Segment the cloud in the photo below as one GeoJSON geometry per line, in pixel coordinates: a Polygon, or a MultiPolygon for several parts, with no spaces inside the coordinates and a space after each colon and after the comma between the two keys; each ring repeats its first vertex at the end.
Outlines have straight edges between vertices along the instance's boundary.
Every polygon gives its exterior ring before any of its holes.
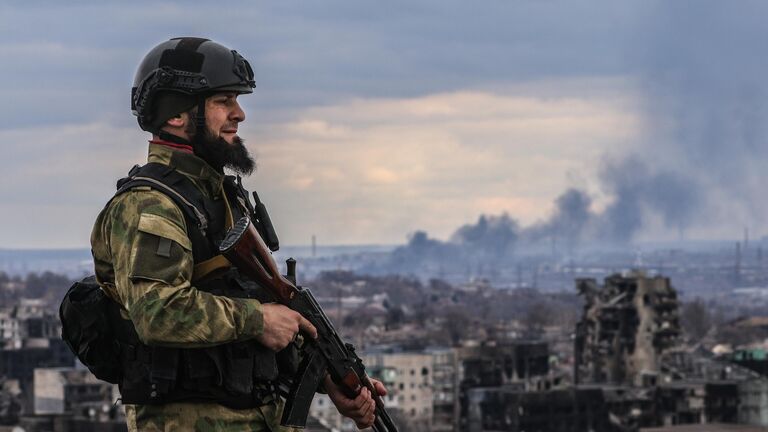
{"type": "MultiPolygon", "coordinates": [[[[258,86],[255,96],[242,99],[249,116],[244,133],[261,158],[261,170],[251,184],[266,192],[279,216],[274,218],[288,242],[304,242],[315,232],[330,242],[400,241],[405,232],[421,227],[442,238],[479,214],[506,211],[525,224],[545,219],[555,211],[552,201],[571,186],[588,191],[596,211],[612,211],[617,190],[644,191],[643,198],[661,213],[639,223],[646,232],[652,224],[685,226],[689,235],[723,235],[747,225],[763,230],[768,205],[762,197],[767,163],[765,85],[766,56],[755,55],[768,30],[761,20],[768,8],[764,2],[668,1],[516,2],[493,0],[478,4],[453,0],[400,1],[384,3],[232,1],[226,7],[202,1],[118,1],[26,2],[11,0],[0,5],[0,90],[5,102],[0,113],[0,139],[8,153],[0,162],[1,180],[15,185],[3,193],[2,212],[15,215],[41,195],[50,202],[45,211],[88,220],[82,209],[108,195],[112,180],[127,169],[123,162],[143,160],[143,138],[129,112],[129,92],[136,66],[149,47],[177,35],[203,35],[236,48],[253,62],[258,86]],[[619,166],[633,156],[644,165],[648,181],[598,176],[605,153],[619,166]],[[97,173],[95,178],[77,166],[84,158],[97,173]],[[680,196],[690,205],[680,210],[680,196]]],[[[82,235],[51,233],[55,243],[74,244],[82,235]]],[[[8,245],[29,241],[7,230],[8,245]]]]}
{"type": "Polygon", "coordinates": [[[506,211],[526,224],[546,216],[554,199],[569,185],[569,172],[584,172],[586,176],[596,175],[601,156],[607,149],[632,139],[637,127],[632,113],[626,111],[627,102],[613,94],[611,98],[545,98],[468,91],[436,94],[418,98],[358,99],[336,105],[316,107],[298,113],[296,120],[266,127],[245,125],[243,129],[249,145],[259,156],[259,173],[247,184],[260,190],[264,200],[276,214],[273,218],[289,243],[303,243],[313,234],[335,243],[375,242],[394,243],[402,241],[404,234],[427,226],[434,235],[445,238],[459,226],[483,213],[506,211]]]}
{"type": "Polygon", "coordinates": [[[118,128],[99,123],[92,124],[57,126],[0,131],[4,160],[14,163],[5,163],[0,173],[0,200],[2,204],[3,222],[0,226],[0,248],[26,247],[53,248],[58,247],[88,247],[91,228],[97,214],[114,192],[115,181],[126,174],[132,165],[146,161],[146,137],[134,128],[118,128]]]}
{"type": "MultiPolygon", "coordinates": [[[[544,216],[551,201],[568,184],[568,171],[588,171],[606,147],[629,139],[635,127],[631,113],[619,111],[615,99],[565,97],[561,99],[467,91],[412,98],[359,99],[302,110],[292,121],[273,124],[246,121],[240,131],[258,158],[259,172],[245,182],[250,188],[258,190],[270,209],[285,244],[305,243],[315,233],[321,241],[331,243],[401,243],[406,233],[425,227],[445,238],[458,226],[488,211],[508,211],[525,222],[544,216]]],[[[0,130],[0,141],[11,144],[4,151],[11,162],[0,173],[0,183],[16,185],[0,193],[7,222],[0,233],[4,246],[85,246],[95,216],[112,193],[115,180],[124,175],[133,164],[145,162],[147,135],[135,127],[95,123],[0,130]],[[18,226],[38,226],[33,238],[19,230],[18,226]],[[54,213],[58,222],[47,220],[54,213]]]]}
{"type": "Polygon", "coordinates": [[[4,2],[0,7],[0,51],[9,55],[0,67],[0,75],[13,78],[0,81],[0,93],[18,95],[14,109],[0,117],[0,128],[15,128],[43,123],[55,124],[90,123],[96,110],[114,123],[128,113],[128,94],[138,62],[153,45],[176,35],[199,35],[233,46],[253,62],[259,90],[267,102],[258,106],[261,114],[269,117],[275,108],[290,107],[301,109],[320,104],[335,104],[350,98],[405,98],[476,88],[483,85],[557,78],[627,75],[631,70],[622,60],[625,49],[623,37],[609,38],[605,34],[623,34],[632,29],[636,5],[602,1],[579,5],[555,2],[521,2],[489,1],[479,5],[456,1],[438,1],[352,4],[342,0],[330,0],[317,5],[300,2],[233,1],[224,6],[203,1],[80,1],[4,2]],[[44,97],[66,90],[67,96],[44,97]],[[590,19],[599,13],[605,20],[590,19]],[[36,92],[29,97],[19,90],[36,92]]]}

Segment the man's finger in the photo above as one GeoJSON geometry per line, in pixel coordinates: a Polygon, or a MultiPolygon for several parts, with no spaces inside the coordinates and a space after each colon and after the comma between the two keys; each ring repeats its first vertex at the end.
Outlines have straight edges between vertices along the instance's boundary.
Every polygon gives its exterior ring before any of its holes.
{"type": "Polygon", "coordinates": [[[367,419],[370,415],[372,421],[372,418],[374,410],[374,405],[373,401],[369,401],[366,405],[364,409],[363,417],[367,419]]]}
{"type": "Polygon", "coordinates": [[[384,396],[388,393],[386,389],[386,388],[381,381],[373,379],[371,379],[371,381],[378,395],[384,396]]]}
{"type": "Polygon", "coordinates": [[[354,409],[360,414],[361,411],[364,406],[366,401],[364,391],[367,389],[363,389],[360,393],[353,401],[354,405],[354,409]]]}
{"type": "Polygon", "coordinates": [[[365,411],[367,407],[368,402],[372,400],[370,392],[367,388],[363,387],[363,388],[355,400],[355,405],[359,415],[362,415],[365,411]]]}
{"type": "Polygon", "coordinates": [[[355,421],[358,427],[365,428],[370,427],[373,423],[375,416],[372,409],[364,412],[358,413],[355,416],[355,421]]]}
{"type": "Polygon", "coordinates": [[[369,410],[365,416],[366,422],[369,426],[373,424],[375,417],[374,405],[371,405],[369,410]]]}
{"type": "Polygon", "coordinates": [[[317,339],[318,335],[317,330],[312,323],[302,316],[300,316],[299,327],[304,331],[310,335],[311,335],[313,339],[317,339]]]}

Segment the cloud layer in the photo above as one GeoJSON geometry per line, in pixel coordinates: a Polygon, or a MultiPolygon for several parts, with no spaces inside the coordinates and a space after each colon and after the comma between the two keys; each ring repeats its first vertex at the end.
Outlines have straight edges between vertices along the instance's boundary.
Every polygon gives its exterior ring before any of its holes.
{"type": "Polygon", "coordinates": [[[255,95],[242,99],[249,118],[241,131],[260,159],[260,171],[248,184],[262,191],[285,243],[307,243],[313,233],[324,243],[395,243],[419,228],[445,240],[456,228],[484,214],[507,212],[526,226],[540,226],[557,217],[556,199],[571,188],[581,192],[595,215],[615,215],[617,237],[670,236],[709,237],[731,235],[746,225],[761,233],[768,206],[761,197],[768,160],[764,79],[768,65],[759,45],[768,32],[761,20],[768,8],[763,2],[676,1],[514,2],[494,0],[479,4],[450,0],[378,2],[302,2],[234,1],[225,5],[203,2],[29,1],[11,1],[0,4],[0,91],[5,96],[0,111],[0,138],[5,156],[0,160],[0,209],[3,213],[0,247],[85,246],[94,214],[108,197],[114,180],[143,158],[145,141],[129,112],[128,94],[137,63],[151,46],[174,35],[204,35],[232,46],[252,60],[259,84],[255,95]],[[64,229],[50,228],[46,215],[55,215],[64,229]],[[33,235],[21,232],[34,224],[33,235]]]}
{"type": "Polygon", "coordinates": [[[273,126],[268,130],[249,130],[259,157],[261,168],[252,186],[266,190],[275,210],[286,217],[282,223],[293,227],[295,242],[310,238],[313,233],[326,233],[322,237],[349,244],[361,238],[387,243],[402,241],[404,234],[425,227],[444,239],[458,226],[482,213],[507,211],[527,224],[545,216],[551,207],[551,201],[572,181],[567,173],[589,172],[599,165],[604,150],[633,137],[636,128],[635,119],[623,111],[626,107],[612,99],[543,99],[477,92],[457,92],[409,99],[359,100],[345,104],[306,110],[295,121],[273,126]]]}

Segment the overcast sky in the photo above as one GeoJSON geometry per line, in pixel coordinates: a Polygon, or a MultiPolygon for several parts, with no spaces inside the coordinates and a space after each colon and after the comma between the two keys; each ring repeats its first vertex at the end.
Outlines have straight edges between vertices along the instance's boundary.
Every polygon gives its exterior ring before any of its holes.
{"type": "Polygon", "coordinates": [[[307,244],[314,233],[321,244],[402,243],[408,234],[420,228],[439,238],[447,239],[456,228],[484,214],[508,213],[525,227],[550,216],[555,198],[572,186],[590,194],[596,213],[611,205],[637,175],[676,178],[674,194],[653,195],[666,187],[663,181],[643,186],[650,197],[645,223],[634,239],[737,237],[747,225],[757,236],[768,232],[764,185],[768,176],[765,138],[767,56],[764,2],[656,1],[350,1],[66,1],[45,1],[5,1],[0,4],[0,185],[0,247],[87,247],[93,219],[114,190],[114,181],[146,157],[147,134],[139,130],[129,108],[130,88],[138,61],[157,43],[175,36],[204,36],[236,49],[253,63],[257,84],[256,93],[240,98],[248,117],[239,130],[260,166],[245,184],[261,193],[284,244],[307,244]],[[639,170],[610,170],[629,161],[646,167],[639,170]]]}

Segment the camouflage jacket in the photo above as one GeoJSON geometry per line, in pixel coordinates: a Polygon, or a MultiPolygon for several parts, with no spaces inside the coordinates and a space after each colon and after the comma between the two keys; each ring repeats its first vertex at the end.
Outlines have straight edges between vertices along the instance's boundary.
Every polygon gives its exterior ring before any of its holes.
{"type": "MultiPolygon", "coordinates": [[[[260,335],[263,330],[262,306],[257,300],[221,297],[196,289],[191,280],[194,266],[191,242],[183,213],[166,194],[147,187],[138,187],[114,198],[97,217],[91,236],[91,241],[96,277],[105,292],[122,306],[122,315],[133,322],[140,340],[145,344],[185,348],[196,348],[252,339],[260,335]],[[160,255],[157,248],[160,238],[170,240],[170,250],[160,255]]],[[[127,406],[128,425],[131,430],[278,430],[274,419],[265,419],[265,413],[274,414],[283,407],[269,405],[255,410],[234,410],[214,404],[176,403],[159,406],[127,406]],[[265,429],[267,422],[273,426],[265,429]]],[[[221,200],[223,193],[223,175],[189,152],[160,144],[150,143],[148,161],[171,166],[190,180],[208,198],[221,200]]]]}

